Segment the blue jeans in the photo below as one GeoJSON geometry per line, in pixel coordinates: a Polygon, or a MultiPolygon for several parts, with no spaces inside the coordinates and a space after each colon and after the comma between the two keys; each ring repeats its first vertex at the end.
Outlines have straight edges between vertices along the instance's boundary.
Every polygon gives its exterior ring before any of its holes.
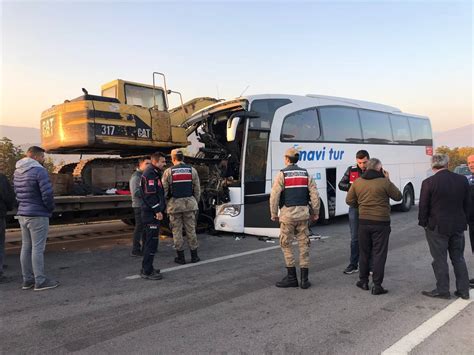
{"type": "Polygon", "coordinates": [[[31,282],[34,280],[36,285],[41,285],[46,279],[44,272],[44,253],[49,227],[49,217],[37,217],[19,216],[18,219],[20,224],[22,236],[22,245],[20,257],[23,279],[24,282],[31,282]]]}
{"type": "Polygon", "coordinates": [[[351,247],[350,264],[356,267],[358,266],[359,256],[359,244],[358,235],[359,221],[359,217],[358,208],[349,207],[349,222],[351,237],[351,247]]]}

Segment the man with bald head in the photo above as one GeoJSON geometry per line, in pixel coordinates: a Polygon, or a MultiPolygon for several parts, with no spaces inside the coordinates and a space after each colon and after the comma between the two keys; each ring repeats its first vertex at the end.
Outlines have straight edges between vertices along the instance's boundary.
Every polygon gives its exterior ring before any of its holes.
{"type": "Polygon", "coordinates": [[[449,267],[447,261],[448,252],[452,263],[456,280],[456,287],[455,296],[465,299],[469,299],[469,281],[468,272],[464,258],[465,240],[464,232],[467,228],[467,220],[469,205],[469,185],[465,177],[454,173],[448,170],[449,159],[447,155],[441,154],[434,154],[431,159],[431,164],[434,175],[422,181],[419,204],[419,225],[424,228],[430,252],[433,259],[432,265],[436,280],[436,288],[431,291],[423,291],[422,294],[429,297],[450,299],[449,267]]]}

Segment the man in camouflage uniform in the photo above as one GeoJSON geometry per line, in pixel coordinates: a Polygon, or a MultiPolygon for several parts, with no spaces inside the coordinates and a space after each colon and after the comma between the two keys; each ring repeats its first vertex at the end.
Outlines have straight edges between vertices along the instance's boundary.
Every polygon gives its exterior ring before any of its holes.
{"type": "Polygon", "coordinates": [[[275,178],[270,197],[271,220],[280,222],[280,245],[283,252],[288,274],[281,281],[276,283],[276,287],[298,287],[298,280],[296,274],[295,260],[292,249],[292,242],[296,237],[299,247],[299,262],[301,270],[301,289],[307,289],[311,285],[308,278],[310,234],[309,229],[309,220],[315,221],[318,219],[320,202],[316,184],[306,170],[301,168],[296,165],[299,159],[299,152],[293,148],[289,148],[285,153],[285,162],[286,168],[282,169],[275,178]],[[278,217],[278,210],[280,207],[280,214],[278,217]]]}
{"type": "Polygon", "coordinates": [[[185,264],[183,230],[183,226],[186,233],[187,240],[191,253],[191,262],[194,263],[201,261],[197,253],[198,243],[196,233],[196,217],[198,209],[198,202],[200,198],[200,183],[197,171],[192,167],[184,163],[184,155],[182,151],[178,149],[174,149],[171,153],[173,166],[169,168],[164,172],[162,181],[167,201],[167,210],[173,235],[174,245],[177,252],[177,256],[174,261],[179,264],[185,264]]]}

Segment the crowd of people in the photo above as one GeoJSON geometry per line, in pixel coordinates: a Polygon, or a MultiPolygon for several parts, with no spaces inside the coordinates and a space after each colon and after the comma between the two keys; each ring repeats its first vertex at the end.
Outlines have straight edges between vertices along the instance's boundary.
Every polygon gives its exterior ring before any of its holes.
{"type": "MultiPolygon", "coordinates": [[[[426,237],[433,260],[432,264],[436,280],[436,288],[430,291],[422,291],[423,295],[436,298],[450,298],[449,282],[448,253],[452,263],[456,279],[456,289],[453,295],[469,300],[469,288],[474,286],[474,279],[469,280],[467,268],[464,257],[465,239],[464,234],[468,224],[471,246],[474,254],[474,154],[468,157],[468,165],[472,174],[467,179],[448,170],[448,156],[441,154],[434,154],[431,160],[432,175],[423,181],[420,196],[418,220],[420,226],[424,228],[426,237]]],[[[391,230],[390,217],[391,210],[390,199],[401,202],[403,198],[401,191],[390,180],[389,172],[383,169],[381,160],[375,158],[371,158],[366,150],[361,150],[356,153],[356,165],[348,167],[338,186],[340,190],[347,192],[346,202],[349,207],[349,220],[351,240],[349,266],[342,272],[346,274],[359,273],[359,279],[355,285],[363,290],[369,290],[369,279],[372,274],[371,294],[376,295],[385,294],[389,291],[382,286],[391,230]]],[[[319,198],[317,188],[307,170],[298,166],[299,152],[291,147],[285,153],[284,159],[286,167],[280,171],[274,180],[270,198],[271,220],[280,222],[280,243],[288,274],[280,281],[276,283],[276,287],[300,287],[306,290],[311,284],[308,279],[310,234],[308,228],[309,222],[318,220],[319,212],[319,198]],[[300,283],[298,281],[295,259],[292,250],[292,243],[296,238],[299,248],[300,283]]]]}
{"type": "MultiPolygon", "coordinates": [[[[201,190],[198,174],[192,166],[185,163],[183,151],[176,149],[171,152],[172,166],[166,169],[166,157],[158,152],[138,160],[137,168],[130,180],[130,189],[135,220],[131,256],[142,257],[141,278],[149,280],[161,280],[163,275],[154,266],[154,257],[158,248],[161,223],[168,218],[176,253],[175,262],[182,265],[186,263],[184,234],[190,251],[190,263],[199,263],[196,223],[201,190]]],[[[433,261],[432,265],[436,281],[436,289],[422,292],[424,296],[450,299],[448,253],[452,263],[456,280],[455,296],[469,300],[469,288],[474,286],[474,279],[469,280],[464,254],[465,242],[464,233],[468,225],[471,245],[474,254],[474,155],[468,156],[467,163],[472,174],[467,178],[448,171],[448,156],[436,153],[431,160],[433,175],[423,181],[420,195],[418,223],[424,230],[433,261]]],[[[390,221],[390,200],[401,201],[403,197],[378,158],[370,158],[366,149],[356,153],[356,164],[348,167],[338,186],[341,191],[347,192],[346,202],[349,207],[350,245],[350,260],[344,274],[360,273],[356,286],[363,290],[369,290],[369,280],[372,275],[372,295],[380,295],[389,292],[382,286],[391,230],[390,221]]],[[[5,234],[5,213],[17,206],[17,217],[21,228],[22,240],[20,259],[23,280],[22,289],[46,290],[58,287],[59,282],[46,276],[44,270],[44,254],[50,221],[54,208],[53,188],[47,172],[43,166],[45,150],[34,145],[28,149],[25,157],[17,162],[12,186],[4,175],[0,173],[0,283],[8,279],[4,276],[5,234]]],[[[307,170],[298,166],[299,151],[291,147],[284,155],[285,167],[275,177],[270,196],[271,219],[280,225],[280,244],[284,257],[287,273],[275,286],[284,288],[293,287],[310,288],[309,276],[310,223],[319,219],[320,200],[317,187],[307,170]],[[298,243],[300,275],[298,279],[292,244],[295,239],[298,243]]]]}
{"type": "MultiPolygon", "coordinates": [[[[173,235],[173,240],[177,255],[174,261],[179,264],[185,264],[183,226],[191,254],[190,262],[195,263],[200,261],[197,251],[196,220],[200,195],[200,186],[198,174],[194,168],[184,163],[184,155],[181,150],[176,149],[171,152],[172,166],[165,170],[166,158],[161,152],[151,154],[150,158],[139,159],[137,168],[130,180],[130,187],[135,220],[131,256],[143,258],[140,277],[150,280],[159,280],[163,278],[159,269],[153,268],[154,257],[158,247],[161,223],[167,215],[173,235]]],[[[22,290],[33,289],[37,291],[52,289],[59,286],[59,282],[46,276],[44,270],[44,254],[49,226],[49,220],[54,210],[53,187],[47,171],[44,167],[45,152],[41,147],[33,146],[28,149],[25,157],[17,162],[13,180],[13,188],[6,177],[0,173],[0,283],[9,280],[3,273],[3,262],[5,251],[5,222],[6,212],[13,209],[17,203],[17,218],[21,227],[22,241],[20,260],[23,281],[22,290]]]]}

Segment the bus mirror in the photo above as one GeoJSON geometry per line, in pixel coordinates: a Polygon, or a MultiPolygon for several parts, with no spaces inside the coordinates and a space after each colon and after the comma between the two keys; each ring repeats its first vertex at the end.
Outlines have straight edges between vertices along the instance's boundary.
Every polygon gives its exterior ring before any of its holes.
{"type": "Polygon", "coordinates": [[[227,124],[227,128],[226,133],[227,141],[230,142],[234,141],[236,137],[236,133],[238,125],[240,121],[241,117],[235,116],[237,117],[230,118],[228,119],[227,124]]]}

